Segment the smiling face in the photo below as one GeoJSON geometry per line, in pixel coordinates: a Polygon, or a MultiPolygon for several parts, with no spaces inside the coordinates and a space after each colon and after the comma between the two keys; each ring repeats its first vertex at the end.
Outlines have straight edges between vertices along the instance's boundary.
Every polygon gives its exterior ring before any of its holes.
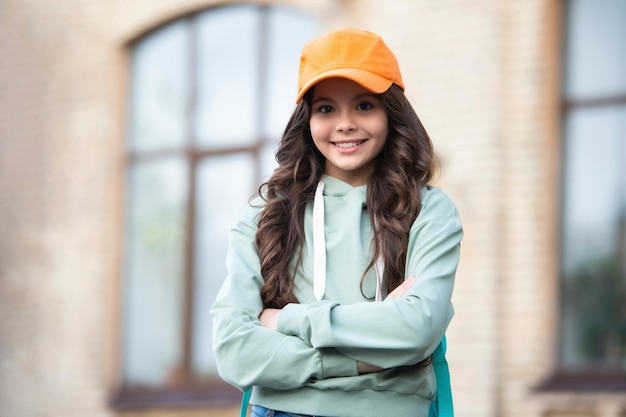
{"type": "Polygon", "coordinates": [[[316,84],[313,91],[310,125],[311,134],[316,147],[326,159],[325,173],[336,178],[355,186],[366,184],[369,178],[374,171],[376,158],[383,149],[387,136],[387,115],[381,102],[377,97],[353,81],[341,78],[330,78],[316,84]]]}

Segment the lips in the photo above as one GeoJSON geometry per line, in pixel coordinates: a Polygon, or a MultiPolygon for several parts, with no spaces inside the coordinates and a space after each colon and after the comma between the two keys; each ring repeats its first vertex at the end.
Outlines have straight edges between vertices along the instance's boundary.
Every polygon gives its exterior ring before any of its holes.
{"type": "Polygon", "coordinates": [[[366,141],[364,140],[357,140],[359,141],[341,142],[334,142],[333,144],[338,147],[343,149],[347,149],[356,147],[360,145],[366,141]]]}

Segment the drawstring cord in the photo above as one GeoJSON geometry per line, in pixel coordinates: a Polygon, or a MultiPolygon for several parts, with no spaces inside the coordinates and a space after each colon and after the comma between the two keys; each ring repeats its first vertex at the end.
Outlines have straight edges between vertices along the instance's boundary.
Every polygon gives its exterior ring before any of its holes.
{"type": "Polygon", "coordinates": [[[382,290],[383,286],[384,266],[384,261],[381,255],[377,260],[374,265],[377,281],[375,301],[382,301],[383,297],[382,290]]]}
{"type": "MultiPolygon", "coordinates": [[[[325,182],[322,178],[317,186],[314,199],[313,210],[313,270],[314,292],[315,299],[319,301],[324,297],[326,282],[326,249],[324,220],[325,216],[323,194],[325,186],[325,182]]],[[[374,265],[377,280],[375,301],[383,301],[382,287],[383,289],[384,263],[382,256],[377,259],[374,265]]]]}
{"type": "Polygon", "coordinates": [[[313,268],[314,288],[314,295],[317,301],[322,299],[325,293],[326,277],[326,246],[325,241],[324,218],[325,215],[324,210],[323,191],[325,186],[325,181],[321,180],[318,184],[314,198],[313,213],[313,248],[314,264],[313,268]]]}

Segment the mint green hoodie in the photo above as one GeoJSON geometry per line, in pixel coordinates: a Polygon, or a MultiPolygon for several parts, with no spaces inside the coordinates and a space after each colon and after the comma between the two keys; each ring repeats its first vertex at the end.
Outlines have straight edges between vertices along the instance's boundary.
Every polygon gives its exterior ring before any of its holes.
{"type": "Polygon", "coordinates": [[[305,240],[301,265],[295,275],[295,294],[301,304],[288,304],[279,315],[278,332],[263,327],[257,319],[264,308],[259,294],[263,283],[255,240],[260,200],[254,201],[231,231],[227,261],[228,274],[212,309],[214,321],[213,344],[220,376],[227,382],[243,390],[254,385],[251,403],[286,412],[333,417],[427,416],[430,404],[436,393],[435,377],[431,366],[414,366],[431,355],[438,345],[453,315],[451,298],[463,231],[458,213],[452,201],[437,187],[422,188],[422,208],[410,231],[405,276],[416,274],[417,280],[403,298],[372,302],[378,286],[374,268],[366,274],[362,293],[360,283],[362,274],[370,260],[372,232],[366,205],[366,186],[355,187],[326,175],[323,195],[326,260],[325,288],[322,300],[315,300],[313,279],[313,200],[308,204],[305,214],[305,240]],[[383,367],[383,371],[360,375],[356,369],[359,361],[383,367]]]}

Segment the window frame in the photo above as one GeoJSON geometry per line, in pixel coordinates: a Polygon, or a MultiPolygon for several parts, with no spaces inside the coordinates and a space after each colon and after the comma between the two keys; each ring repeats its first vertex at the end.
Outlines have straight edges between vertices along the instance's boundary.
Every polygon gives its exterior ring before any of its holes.
{"type": "MultiPolygon", "coordinates": [[[[557,319],[555,355],[555,368],[549,376],[534,387],[534,391],[539,392],[612,393],[619,393],[626,392],[626,369],[596,369],[589,367],[582,367],[578,369],[572,369],[564,366],[560,358],[563,347],[563,337],[561,325],[564,305],[564,277],[561,268],[562,246],[556,252],[558,259],[558,275],[556,309],[557,319]]],[[[626,105],[626,92],[622,94],[613,94],[581,99],[574,99],[566,96],[561,85],[557,98],[559,102],[558,109],[560,132],[560,140],[561,156],[559,156],[561,184],[566,174],[566,168],[563,159],[564,151],[568,145],[568,140],[563,129],[567,116],[570,112],[582,109],[593,109],[602,107],[626,105]]],[[[560,46],[559,50],[561,55],[556,70],[561,74],[566,74],[565,57],[567,53],[567,35],[571,0],[557,0],[557,16],[555,24],[558,28],[560,46]]],[[[561,240],[564,225],[560,219],[564,209],[564,187],[561,186],[558,206],[558,226],[555,231],[559,237],[556,242],[561,240]]]]}
{"type": "MultiPolygon", "coordinates": [[[[263,153],[266,147],[275,143],[278,138],[269,137],[264,127],[266,116],[267,77],[270,22],[272,11],[276,9],[285,9],[297,14],[299,10],[289,6],[240,3],[234,3],[199,9],[172,19],[146,32],[127,45],[125,50],[126,62],[130,62],[134,46],[159,30],[175,22],[183,22],[188,26],[190,47],[190,64],[187,76],[192,99],[196,100],[197,91],[198,33],[198,17],[204,13],[225,8],[244,6],[256,9],[259,21],[258,34],[255,40],[258,57],[256,106],[257,119],[254,137],[249,144],[215,148],[198,146],[194,130],[193,110],[186,113],[186,142],[178,147],[136,151],[123,143],[125,155],[120,180],[124,182],[135,163],[148,161],[170,156],[182,156],[187,164],[187,175],[189,191],[186,196],[185,233],[183,253],[184,271],[182,278],[184,290],[182,337],[182,360],[176,380],[159,387],[127,386],[120,375],[118,384],[109,395],[109,406],[117,411],[163,408],[202,408],[234,405],[241,401],[241,392],[217,377],[208,379],[199,379],[194,376],[193,363],[194,293],[196,261],[194,251],[197,240],[197,188],[199,165],[207,158],[239,154],[248,154],[255,159],[254,177],[259,184],[262,176],[263,153]]],[[[130,84],[131,66],[126,65],[127,91],[130,84]]],[[[125,204],[121,204],[122,220],[127,216],[125,204]]],[[[122,354],[122,345],[118,344],[117,353],[122,354]]],[[[120,280],[124,280],[124,274],[120,268],[120,280]]],[[[118,318],[123,323],[124,312],[118,318]]],[[[119,302],[120,311],[125,310],[119,302]]],[[[119,235],[124,238],[125,232],[119,235]]]]}

